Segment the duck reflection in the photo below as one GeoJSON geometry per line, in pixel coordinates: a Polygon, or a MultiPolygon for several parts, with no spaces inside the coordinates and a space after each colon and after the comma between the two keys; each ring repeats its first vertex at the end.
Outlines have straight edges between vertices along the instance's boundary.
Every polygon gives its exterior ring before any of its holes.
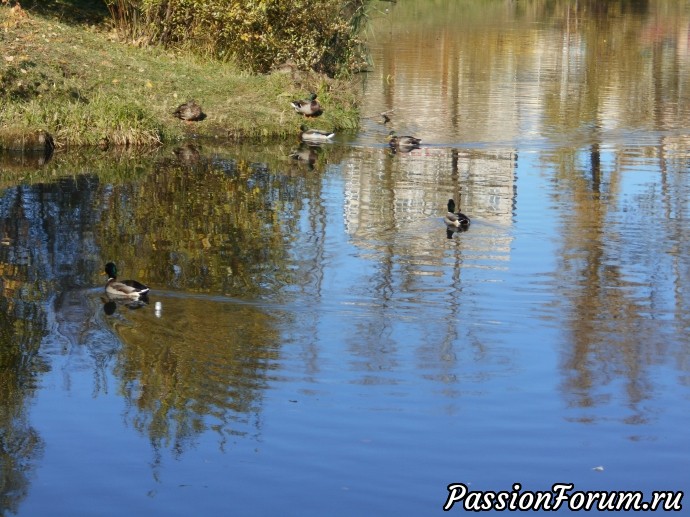
{"type": "Polygon", "coordinates": [[[299,148],[293,150],[289,156],[299,163],[307,166],[312,171],[321,151],[320,145],[302,143],[299,148]]]}
{"type": "Polygon", "coordinates": [[[403,136],[398,136],[395,131],[391,130],[387,138],[388,143],[392,154],[396,154],[397,152],[408,153],[415,149],[420,149],[421,140],[422,139],[407,135],[403,136]]]}
{"type": "Polygon", "coordinates": [[[124,307],[131,310],[140,309],[149,305],[148,295],[144,295],[137,300],[133,300],[118,298],[114,298],[107,295],[101,299],[103,303],[103,311],[108,316],[112,316],[116,311],[118,307],[124,307]]]}
{"type": "Polygon", "coordinates": [[[198,163],[200,159],[200,147],[192,143],[188,142],[174,149],[173,148],[173,153],[176,157],[179,162],[189,165],[192,165],[198,163]]]}

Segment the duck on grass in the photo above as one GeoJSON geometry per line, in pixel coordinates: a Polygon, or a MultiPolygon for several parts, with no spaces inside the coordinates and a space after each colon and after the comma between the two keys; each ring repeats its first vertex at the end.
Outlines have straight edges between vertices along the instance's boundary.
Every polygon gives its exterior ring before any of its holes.
{"type": "Polygon", "coordinates": [[[317,99],[316,93],[311,93],[307,99],[299,100],[292,101],[291,104],[297,113],[301,114],[307,117],[318,117],[323,113],[323,109],[317,99]]]}
{"type": "Polygon", "coordinates": [[[196,121],[200,121],[205,119],[206,115],[203,111],[201,106],[194,100],[189,100],[185,103],[180,105],[172,114],[176,117],[188,123],[196,121]]]}

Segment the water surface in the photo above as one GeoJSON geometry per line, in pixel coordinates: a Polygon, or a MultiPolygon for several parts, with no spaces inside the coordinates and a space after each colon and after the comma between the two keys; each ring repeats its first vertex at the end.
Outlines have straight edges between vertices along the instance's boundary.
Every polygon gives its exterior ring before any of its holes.
{"type": "Polygon", "coordinates": [[[363,80],[362,130],[319,148],[301,148],[293,140],[268,144],[221,145],[203,142],[149,153],[61,153],[46,162],[3,160],[0,200],[0,367],[0,507],[3,513],[23,515],[440,515],[449,483],[465,483],[473,490],[550,490],[553,483],[575,483],[575,490],[640,490],[649,501],[653,490],[687,490],[690,461],[690,353],[689,142],[690,15],[684,2],[534,3],[411,1],[377,3],[370,36],[373,68],[363,80]],[[148,306],[109,305],[103,291],[103,264],[114,259],[123,277],[135,277],[152,287],[148,306]],[[442,219],[450,196],[473,218],[469,231],[447,235],[442,219]],[[422,137],[421,149],[395,153],[384,144],[389,130],[422,137]]]}

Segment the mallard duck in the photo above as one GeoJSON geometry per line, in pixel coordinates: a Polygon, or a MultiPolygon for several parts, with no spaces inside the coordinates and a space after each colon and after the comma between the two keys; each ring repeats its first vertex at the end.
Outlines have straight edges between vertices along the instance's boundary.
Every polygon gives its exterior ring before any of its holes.
{"type": "Polygon", "coordinates": [[[455,212],[455,203],[453,199],[449,199],[447,206],[447,213],[444,219],[444,221],[448,228],[451,229],[465,230],[469,227],[470,223],[470,218],[464,214],[460,212],[455,212]]]}
{"type": "Polygon", "coordinates": [[[149,291],[149,287],[135,280],[129,280],[117,281],[117,266],[112,262],[110,262],[105,265],[105,274],[109,277],[105,287],[106,294],[116,298],[126,298],[136,300],[147,295],[149,291]]]}
{"type": "Polygon", "coordinates": [[[315,129],[311,129],[304,125],[301,125],[300,128],[301,131],[300,136],[303,141],[316,142],[326,142],[330,141],[335,136],[335,132],[328,132],[320,130],[315,129]]]}
{"type": "Polygon", "coordinates": [[[323,109],[317,99],[316,101],[317,95],[312,92],[308,99],[291,101],[291,104],[297,113],[303,114],[307,117],[315,117],[319,116],[323,113],[323,109]]]}
{"type": "Polygon", "coordinates": [[[389,145],[393,148],[403,149],[406,150],[410,150],[413,148],[417,148],[421,142],[421,139],[411,136],[397,136],[394,130],[390,132],[387,138],[389,145]]]}
{"type": "Polygon", "coordinates": [[[206,116],[203,112],[201,107],[195,100],[190,100],[185,103],[178,106],[176,110],[172,114],[179,119],[187,122],[198,121],[203,120],[206,116]]]}

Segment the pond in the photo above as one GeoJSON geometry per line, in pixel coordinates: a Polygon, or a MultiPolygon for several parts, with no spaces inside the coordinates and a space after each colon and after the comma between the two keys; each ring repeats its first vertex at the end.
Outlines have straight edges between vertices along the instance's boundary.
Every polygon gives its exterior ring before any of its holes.
{"type": "Polygon", "coordinates": [[[125,150],[58,153],[51,159],[3,156],[0,198],[0,513],[23,515],[427,515],[451,512],[479,509],[477,497],[503,491],[513,505],[529,507],[531,491],[557,493],[557,486],[572,484],[568,492],[639,491],[645,503],[664,490],[667,504],[681,504],[690,469],[690,116],[690,6],[673,1],[543,2],[410,0],[374,3],[369,32],[372,68],[362,79],[362,126],[357,134],[337,134],[332,145],[300,146],[296,140],[231,145],[194,141],[145,153],[125,150]],[[148,303],[114,303],[105,296],[103,266],[116,261],[121,277],[133,277],[151,286],[148,303]],[[467,232],[447,232],[444,218],[449,197],[473,220],[467,232]],[[385,140],[390,131],[423,139],[419,148],[390,149],[385,140]]]}

